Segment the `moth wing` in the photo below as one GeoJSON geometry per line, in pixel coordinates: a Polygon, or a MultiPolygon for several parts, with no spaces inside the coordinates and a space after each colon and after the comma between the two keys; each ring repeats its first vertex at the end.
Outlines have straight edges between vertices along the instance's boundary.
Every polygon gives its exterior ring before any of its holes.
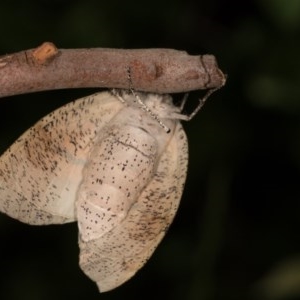
{"type": "Polygon", "coordinates": [[[85,242],[79,236],[80,256],[80,266],[86,275],[96,282],[101,292],[108,291],[117,287],[132,277],[146,262],[152,254],[164,236],[176,213],[182,194],[186,177],[188,157],[188,149],[186,136],[180,123],[178,122],[173,137],[168,145],[159,162],[157,171],[152,180],[143,191],[138,199],[129,211],[125,219],[117,226],[100,238],[85,242]]]}
{"type": "Polygon", "coordinates": [[[79,99],[56,110],[43,118],[21,136],[0,158],[0,211],[23,222],[36,225],[71,222],[76,219],[74,209],[77,189],[82,179],[82,170],[87,160],[88,154],[93,146],[94,141],[98,133],[123,106],[119,100],[108,92],[102,92],[79,99]]]}

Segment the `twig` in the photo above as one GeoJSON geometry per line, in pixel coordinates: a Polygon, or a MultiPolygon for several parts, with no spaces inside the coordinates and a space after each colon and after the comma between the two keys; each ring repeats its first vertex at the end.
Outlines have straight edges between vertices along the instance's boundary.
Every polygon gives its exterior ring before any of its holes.
{"type": "Polygon", "coordinates": [[[192,56],[183,51],[168,49],[149,49],[131,50],[102,48],[80,49],[57,49],[54,44],[47,42],[39,47],[0,57],[0,97],[46,90],[88,87],[127,88],[131,87],[138,91],[165,93],[187,92],[193,90],[221,87],[227,79],[218,67],[215,57],[211,55],[192,56]],[[128,72],[130,68],[131,83],[128,82],[128,72]]]}

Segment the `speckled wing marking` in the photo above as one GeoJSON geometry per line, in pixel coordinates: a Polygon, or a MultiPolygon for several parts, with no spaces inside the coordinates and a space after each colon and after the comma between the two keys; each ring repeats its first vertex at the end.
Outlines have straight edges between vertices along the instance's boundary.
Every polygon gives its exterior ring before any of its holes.
{"type": "Polygon", "coordinates": [[[87,276],[96,282],[101,292],[107,291],[119,286],[134,275],[147,261],[163,237],[174,217],[178,207],[186,177],[188,156],[187,139],[179,121],[182,116],[179,109],[173,105],[171,97],[145,93],[129,94],[123,93],[124,104],[113,94],[105,92],[80,99],[57,110],[45,117],[21,136],[0,158],[0,211],[24,222],[36,225],[71,222],[77,219],[79,230],[80,266],[87,276]],[[146,105],[158,117],[158,120],[138,105],[136,95],[143,100],[146,105]],[[171,130],[169,134],[160,126],[159,119],[171,130]]]}
{"type": "MultiPolygon", "coordinates": [[[[186,136],[179,121],[175,119],[162,119],[172,131],[168,134],[146,113],[129,107],[124,109],[109,123],[93,149],[83,174],[84,179],[78,192],[77,209],[79,229],[80,265],[85,274],[96,282],[101,292],[108,291],[117,287],[132,277],[147,261],[165,234],[176,213],[184,186],[187,171],[188,151],[186,136]]],[[[147,96],[146,103],[152,110],[160,116],[168,115],[172,118],[175,106],[163,107],[153,105],[151,96],[147,96]]],[[[157,94],[155,99],[163,102],[157,94]]]]}
{"type": "Polygon", "coordinates": [[[110,120],[124,105],[107,91],[89,96],[68,104],[47,115],[28,130],[0,157],[0,211],[23,222],[36,225],[69,222],[76,220],[74,205],[78,188],[82,179],[82,170],[86,163],[87,155],[93,146],[95,138],[102,129],[110,120]]]}

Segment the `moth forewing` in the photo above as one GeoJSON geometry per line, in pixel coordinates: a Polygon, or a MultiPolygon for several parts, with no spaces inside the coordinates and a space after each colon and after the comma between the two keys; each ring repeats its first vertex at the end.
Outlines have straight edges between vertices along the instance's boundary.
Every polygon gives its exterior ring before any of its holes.
{"type": "Polygon", "coordinates": [[[83,271],[96,282],[101,292],[107,291],[119,286],[135,274],[147,261],[165,234],[173,219],[178,207],[186,177],[188,157],[187,140],[179,120],[182,116],[179,109],[173,105],[171,97],[154,94],[137,93],[138,97],[146,103],[147,109],[141,109],[136,102],[135,95],[122,93],[123,102],[111,93],[105,92],[85,97],[60,108],[38,122],[18,139],[0,158],[0,211],[24,222],[36,225],[71,222],[78,218],[80,255],[80,265],[83,271]]]}
{"type": "Polygon", "coordinates": [[[79,99],[56,110],[39,121],[22,135],[0,158],[0,210],[12,217],[29,224],[38,225],[70,222],[76,220],[74,205],[77,195],[77,190],[82,180],[82,171],[87,159],[87,155],[93,146],[94,140],[98,133],[123,106],[117,99],[111,97],[111,93],[103,92],[79,99]]]}
{"type": "MultiPolygon", "coordinates": [[[[186,136],[178,120],[162,119],[171,129],[171,133],[167,134],[147,113],[126,108],[124,108],[117,118],[112,121],[106,131],[110,137],[114,137],[114,144],[105,136],[96,149],[98,153],[94,152],[84,171],[84,179],[78,194],[77,206],[80,236],[79,242],[80,248],[80,264],[82,269],[90,278],[96,282],[101,292],[107,291],[117,287],[133,276],[145,263],[158,245],[172,221],[177,210],[186,177],[188,156],[186,136]],[[94,197],[88,199],[87,195],[92,189],[94,197]],[[105,154],[104,148],[111,152],[105,154]],[[127,126],[129,121],[131,127],[127,126]]],[[[146,102],[152,104],[152,96],[147,96],[146,102]]],[[[170,115],[176,107],[170,106],[170,115]]],[[[154,96],[162,101],[161,96],[154,96]]]]}

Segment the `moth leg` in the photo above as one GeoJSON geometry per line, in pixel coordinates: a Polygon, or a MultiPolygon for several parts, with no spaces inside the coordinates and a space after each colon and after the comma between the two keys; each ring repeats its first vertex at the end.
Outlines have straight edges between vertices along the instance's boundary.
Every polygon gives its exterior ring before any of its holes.
{"type": "Polygon", "coordinates": [[[189,93],[185,93],[183,98],[182,99],[179,108],[180,106],[180,111],[182,111],[185,105],[189,95],[189,93]]]}
{"type": "MultiPolygon", "coordinates": [[[[181,114],[174,114],[173,113],[172,118],[174,118],[185,121],[189,121],[193,119],[198,113],[204,105],[211,94],[212,94],[217,90],[221,87],[219,87],[208,90],[206,93],[203,97],[199,99],[199,101],[198,105],[191,114],[187,115],[181,114]]],[[[180,106],[181,112],[187,100],[188,94],[185,94],[185,95],[180,106]]]]}
{"type": "Polygon", "coordinates": [[[111,92],[111,94],[117,98],[121,103],[125,104],[126,102],[123,98],[120,93],[120,90],[116,89],[112,89],[111,92]]]}

